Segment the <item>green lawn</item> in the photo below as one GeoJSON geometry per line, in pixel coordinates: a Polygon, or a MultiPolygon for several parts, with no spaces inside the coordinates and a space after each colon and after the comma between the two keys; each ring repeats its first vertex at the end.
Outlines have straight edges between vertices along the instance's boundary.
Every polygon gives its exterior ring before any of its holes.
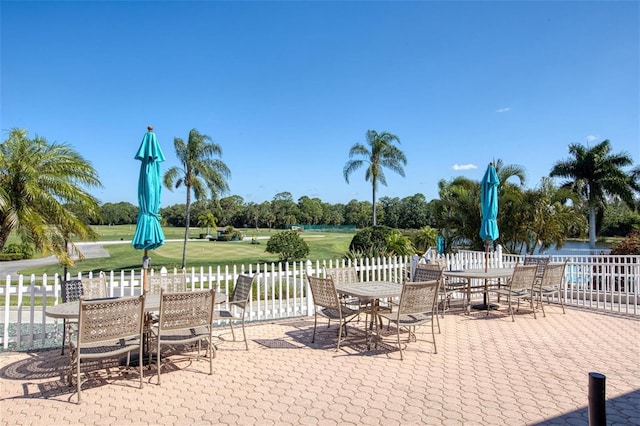
{"type": "MultiPolygon", "coordinates": [[[[187,247],[187,267],[206,268],[219,266],[278,262],[278,257],[265,251],[267,239],[258,239],[259,244],[251,244],[251,241],[224,242],[203,240],[189,240],[187,247]]],[[[109,252],[110,257],[77,261],[75,266],[68,269],[71,274],[104,271],[115,271],[137,269],[141,267],[143,252],[133,248],[130,243],[104,245],[104,249],[109,252]]],[[[308,243],[310,250],[308,257],[311,261],[318,260],[341,259],[348,250],[353,234],[349,233],[317,233],[307,232],[300,235],[308,243]]],[[[151,267],[156,269],[164,266],[170,269],[179,268],[181,264],[183,245],[182,241],[168,241],[161,247],[148,253],[151,259],[151,267]]],[[[129,226],[95,227],[101,236],[101,241],[129,241],[133,235],[134,226],[129,236],[129,226]]],[[[26,269],[20,272],[26,275],[34,274],[38,276],[45,273],[49,275],[63,272],[60,264],[26,269]]],[[[184,228],[163,228],[167,240],[183,240],[184,228]]],[[[267,237],[277,231],[246,229],[246,237],[267,237]]],[[[189,235],[196,238],[201,230],[193,227],[189,235]]]]}

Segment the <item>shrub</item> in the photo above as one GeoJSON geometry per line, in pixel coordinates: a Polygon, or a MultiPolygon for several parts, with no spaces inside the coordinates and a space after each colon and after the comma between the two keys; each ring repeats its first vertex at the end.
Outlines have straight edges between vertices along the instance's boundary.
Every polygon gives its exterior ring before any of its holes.
{"type": "Polygon", "coordinates": [[[278,254],[281,261],[286,261],[302,259],[309,254],[309,246],[300,236],[296,231],[287,230],[289,231],[276,232],[267,242],[266,252],[278,254]]]}
{"type": "Polygon", "coordinates": [[[34,251],[33,247],[29,244],[25,243],[20,244],[18,243],[12,243],[5,246],[2,251],[3,254],[19,254],[23,255],[17,259],[29,259],[33,257],[34,251]]]}
{"type": "Polygon", "coordinates": [[[241,231],[237,230],[232,226],[227,226],[225,230],[220,233],[219,234],[217,238],[218,241],[240,241],[243,239],[243,235],[241,231]]]}
{"type": "Polygon", "coordinates": [[[616,255],[640,255],[640,230],[634,230],[620,243],[611,250],[611,254],[616,255]]]}
{"type": "Polygon", "coordinates": [[[0,261],[11,261],[20,260],[24,259],[24,254],[22,253],[0,253],[0,261]]]}
{"type": "Polygon", "coordinates": [[[352,239],[349,248],[350,253],[359,254],[365,257],[374,257],[387,254],[387,239],[392,233],[392,229],[386,226],[377,225],[375,226],[365,228],[357,232],[352,239]]]}

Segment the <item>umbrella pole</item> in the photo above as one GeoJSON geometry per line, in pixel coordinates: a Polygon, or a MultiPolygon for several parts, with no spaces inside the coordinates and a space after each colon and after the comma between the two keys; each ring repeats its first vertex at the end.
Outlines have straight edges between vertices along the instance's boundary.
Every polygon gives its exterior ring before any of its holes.
{"type": "Polygon", "coordinates": [[[485,272],[488,272],[488,268],[489,250],[489,245],[488,241],[485,241],[485,272]]]}
{"type": "Polygon", "coordinates": [[[143,260],[143,294],[146,295],[148,288],[147,270],[148,268],[148,255],[147,257],[148,252],[146,248],[144,251],[143,260]]]}
{"type": "MultiPolygon", "coordinates": [[[[488,241],[485,241],[485,273],[488,272],[489,249],[489,245],[488,241]]],[[[487,295],[488,290],[487,279],[485,279],[485,283],[484,304],[486,306],[487,312],[490,310],[490,306],[488,304],[488,293],[487,295]]]]}

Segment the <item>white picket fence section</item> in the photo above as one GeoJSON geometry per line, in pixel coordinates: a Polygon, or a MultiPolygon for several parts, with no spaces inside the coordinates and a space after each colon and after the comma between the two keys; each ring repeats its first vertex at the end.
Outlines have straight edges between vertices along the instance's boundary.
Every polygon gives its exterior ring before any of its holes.
{"type": "MultiPolygon", "coordinates": [[[[356,266],[362,281],[385,280],[401,282],[415,263],[422,260],[415,256],[411,258],[391,257],[372,258],[354,262],[342,259],[311,262],[229,265],[223,267],[193,268],[187,272],[190,289],[215,289],[229,294],[238,274],[258,275],[257,286],[248,310],[248,321],[260,321],[305,316],[313,313],[313,304],[304,274],[323,275],[323,267],[356,266]]],[[[603,256],[552,256],[552,262],[563,262],[568,259],[564,297],[566,304],[602,311],[608,311],[639,316],[640,292],[640,256],[603,256]]],[[[60,345],[62,321],[46,317],[43,305],[60,303],[60,286],[61,276],[54,276],[6,277],[4,285],[0,287],[0,300],[4,299],[0,321],[0,342],[3,350],[30,349],[60,345]]],[[[449,270],[484,268],[487,261],[490,267],[511,267],[522,261],[522,256],[503,254],[499,245],[497,250],[489,253],[470,251],[464,251],[444,256],[449,270]]],[[[140,294],[142,270],[106,272],[110,296],[127,296],[140,294]]],[[[426,261],[438,255],[430,251],[425,256],[426,261]]],[[[151,274],[168,272],[150,270],[151,274]]]]}
{"type": "MultiPolygon", "coordinates": [[[[565,274],[566,278],[563,295],[565,304],[603,311],[632,315],[640,315],[640,256],[613,255],[606,254],[602,255],[550,255],[550,262],[567,262],[565,274]]],[[[502,254],[502,249],[499,245],[496,250],[487,254],[473,251],[461,251],[457,253],[443,256],[447,261],[447,266],[449,270],[470,269],[482,269],[487,263],[489,268],[512,267],[523,261],[523,255],[502,254]]],[[[432,252],[425,256],[426,261],[438,256],[432,252]]],[[[413,262],[418,261],[417,257],[413,257],[413,262]]]]}

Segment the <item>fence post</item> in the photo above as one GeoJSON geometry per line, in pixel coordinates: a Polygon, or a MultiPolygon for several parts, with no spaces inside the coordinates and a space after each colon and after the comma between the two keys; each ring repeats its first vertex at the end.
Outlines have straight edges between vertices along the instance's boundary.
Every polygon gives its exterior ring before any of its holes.
{"type": "Polygon", "coordinates": [[[606,426],[605,391],[605,385],[606,377],[600,373],[590,372],[589,377],[588,406],[589,426],[606,426]]]}

